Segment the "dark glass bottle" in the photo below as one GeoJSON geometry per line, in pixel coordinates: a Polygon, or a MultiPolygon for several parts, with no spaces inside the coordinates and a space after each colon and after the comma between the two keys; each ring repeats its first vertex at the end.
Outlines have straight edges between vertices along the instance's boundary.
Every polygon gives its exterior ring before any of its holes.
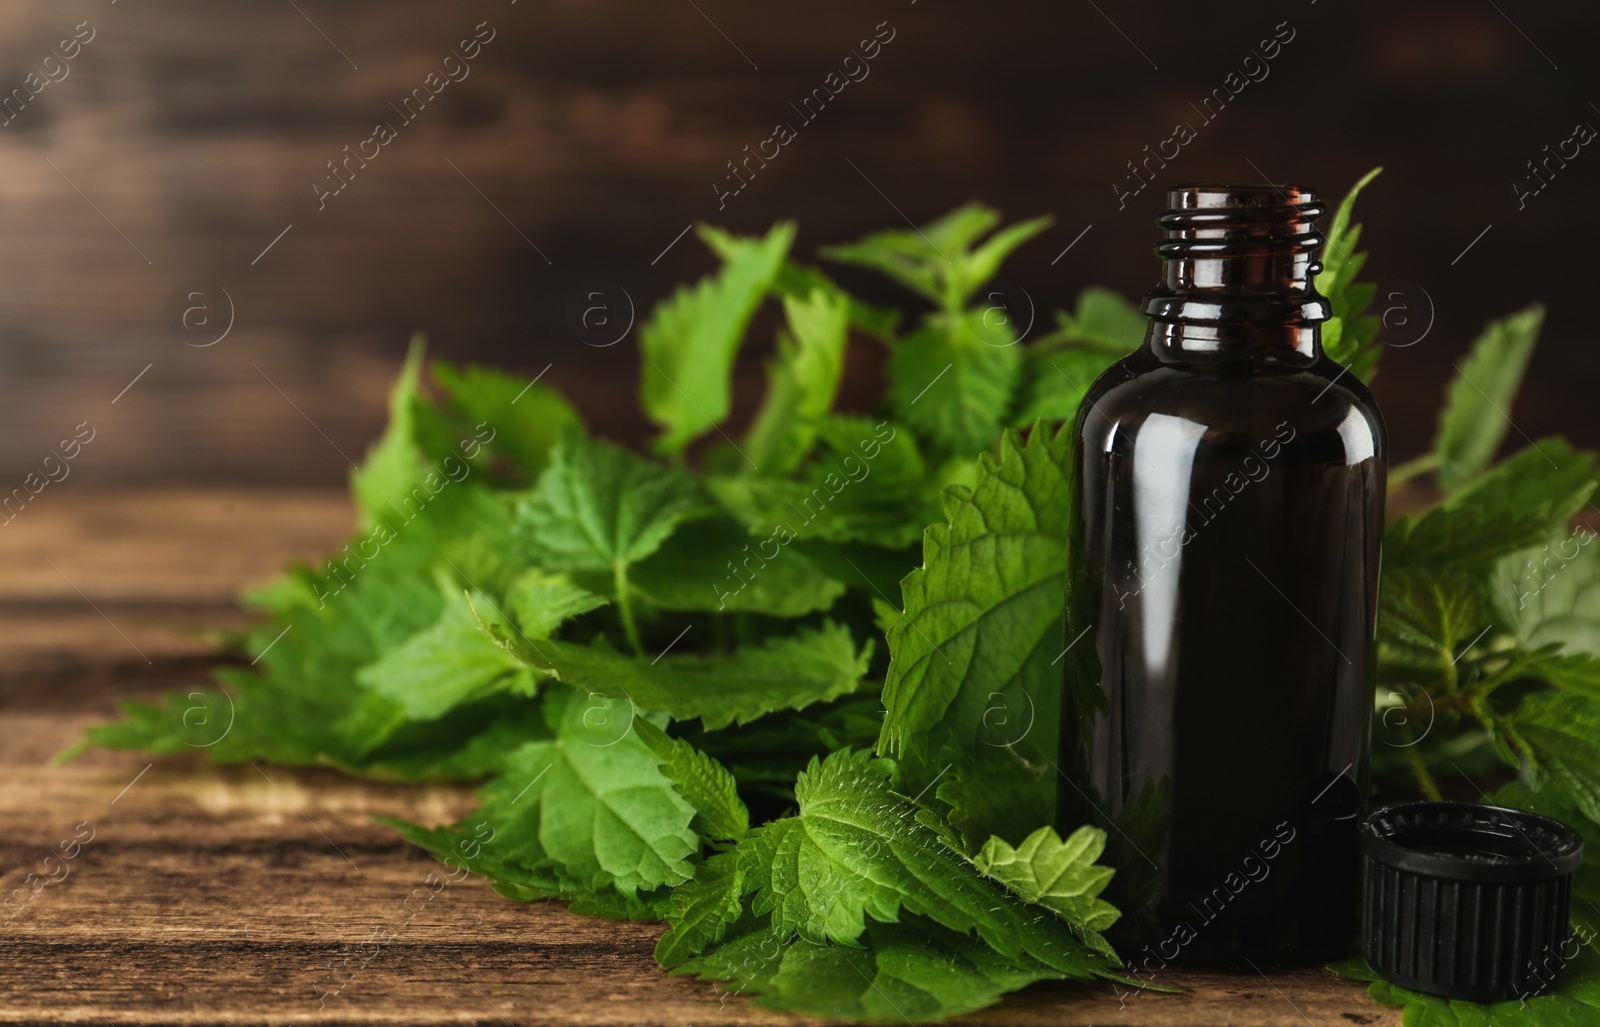
{"type": "Polygon", "coordinates": [[[1355,936],[1359,864],[1355,828],[1365,805],[1372,692],[1370,667],[1386,477],[1386,435],[1375,401],[1359,380],[1321,352],[1320,327],[1331,309],[1312,284],[1323,239],[1313,224],[1326,210],[1310,191],[1291,187],[1186,185],[1170,189],[1157,252],[1165,260],[1163,282],[1144,301],[1150,321],[1145,346],[1104,372],[1084,397],[1075,425],[1065,686],[1060,814],[1063,829],[1091,821],[1107,827],[1109,857],[1121,866],[1110,895],[1124,912],[1118,951],[1145,977],[1168,966],[1288,967],[1347,954],[1355,936]]]}

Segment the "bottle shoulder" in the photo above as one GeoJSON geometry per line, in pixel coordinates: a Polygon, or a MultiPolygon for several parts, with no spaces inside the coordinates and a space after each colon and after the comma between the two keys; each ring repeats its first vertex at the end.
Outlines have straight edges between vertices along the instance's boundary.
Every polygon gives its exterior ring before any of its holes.
{"type": "Polygon", "coordinates": [[[1338,433],[1351,457],[1360,454],[1387,459],[1387,433],[1379,407],[1367,387],[1342,365],[1324,356],[1309,366],[1298,368],[1196,368],[1165,363],[1143,348],[1108,368],[1087,391],[1079,410],[1076,428],[1081,441],[1092,448],[1103,448],[1114,436],[1134,433],[1152,417],[1177,419],[1215,439],[1252,436],[1290,429],[1302,436],[1321,432],[1338,433]]]}

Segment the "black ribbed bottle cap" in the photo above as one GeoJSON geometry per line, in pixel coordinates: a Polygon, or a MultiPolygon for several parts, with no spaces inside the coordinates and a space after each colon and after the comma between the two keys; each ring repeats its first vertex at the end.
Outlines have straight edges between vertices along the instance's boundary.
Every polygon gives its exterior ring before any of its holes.
{"type": "Polygon", "coordinates": [[[1568,936],[1572,877],[1582,860],[1582,840],[1576,831],[1554,819],[1527,812],[1471,803],[1419,802],[1386,807],[1370,814],[1361,825],[1360,844],[1363,855],[1362,953],[1373,970],[1390,982],[1423,993],[1484,1003],[1534,996],[1549,988],[1562,964],[1561,950],[1568,936]]]}

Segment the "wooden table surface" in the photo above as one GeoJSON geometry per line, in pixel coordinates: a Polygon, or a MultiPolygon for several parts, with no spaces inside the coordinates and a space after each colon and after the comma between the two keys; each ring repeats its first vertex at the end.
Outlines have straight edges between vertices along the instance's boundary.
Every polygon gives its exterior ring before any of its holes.
{"type": "MultiPolygon", "coordinates": [[[[216,767],[197,758],[94,752],[60,767],[48,762],[123,697],[201,685],[220,654],[209,634],[244,623],[232,600],[239,585],[269,577],[287,558],[315,556],[348,530],[353,513],[339,494],[272,491],[52,492],[0,532],[0,648],[0,764],[8,786],[0,791],[0,893],[16,889],[62,839],[92,837],[49,885],[0,926],[0,1023],[394,1023],[747,1025],[808,1022],[765,1011],[703,983],[664,975],[650,956],[660,927],[577,918],[558,903],[519,904],[500,898],[476,877],[446,888],[406,921],[398,906],[435,866],[432,859],[368,818],[378,812],[434,822],[458,815],[471,803],[468,788],[381,786],[327,771],[264,766],[216,767]],[[381,925],[397,927],[396,936],[335,994],[331,967],[381,925]]],[[[1039,985],[958,1023],[1003,1025],[1155,1025],[1399,1024],[1399,1015],[1367,1000],[1362,985],[1312,970],[1270,977],[1170,974],[1184,995],[1142,995],[1120,1002],[1110,989],[1039,985]]]]}

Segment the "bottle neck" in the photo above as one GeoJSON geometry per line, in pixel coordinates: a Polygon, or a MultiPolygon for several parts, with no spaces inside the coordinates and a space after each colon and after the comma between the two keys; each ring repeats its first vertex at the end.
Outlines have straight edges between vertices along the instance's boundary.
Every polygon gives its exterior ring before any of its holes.
{"type": "Polygon", "coordinates": [[[1165,236],[1155,249],[1164,262],[1162,283],[1147,295],[1143,309],[1151,319],[1146,341],[1151,350],[1165,362],[1213,362],[1243,359],[1250,362],[1308,366],[1321,358],[1320,324],[1332,316],[1329,302],[1317,292],[1313,280],[1322,267],[1316,255],[1324,240],[1313,224],[1326,210],[1310,191],[1292,187],[1184,185],[1168,191],[1169,208],[1157,219],[1165,236]]]}
{"type": "Polygon", "coordinates": [[[1295,326],[1278,326],[1235,324],[1201,324],[1190,322],[1171,322],[1152,319],[1147,331],[1144,345],[1165,363],[1211,364],[1243,360],[1252,363],[1279,364],[1292,367],[1308,367],[1320,360],[1322,355],[1319,325],[1295,326]]]}

